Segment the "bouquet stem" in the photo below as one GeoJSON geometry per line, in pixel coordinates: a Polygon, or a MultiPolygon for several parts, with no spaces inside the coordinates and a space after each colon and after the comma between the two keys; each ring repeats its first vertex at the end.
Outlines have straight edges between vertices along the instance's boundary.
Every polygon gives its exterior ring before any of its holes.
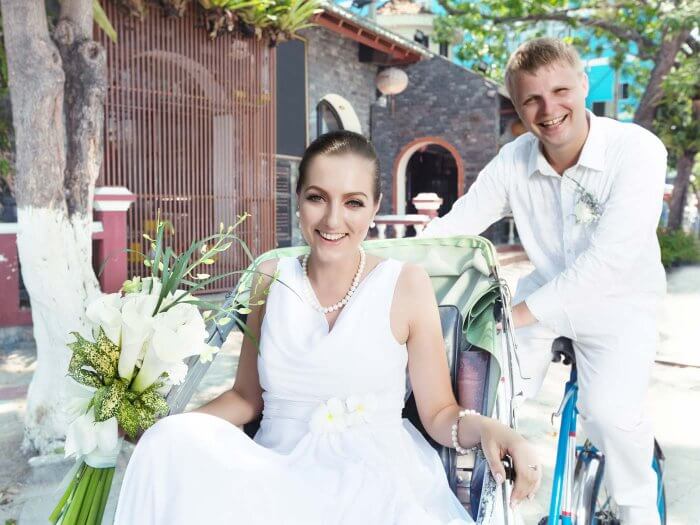
{"type": "Polygon", "coordinates": [[[97,468],[89,466],[83,463],[72,480],[49,518],[50,523],[54,525],[60,522],[61,525],[97,525],[101,523],[111,486],[115,468],[97,468]]]}

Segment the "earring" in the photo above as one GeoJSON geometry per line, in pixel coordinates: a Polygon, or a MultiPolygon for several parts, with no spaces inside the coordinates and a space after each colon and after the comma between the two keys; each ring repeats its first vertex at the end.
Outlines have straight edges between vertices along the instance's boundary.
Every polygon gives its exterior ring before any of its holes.
{"type": "Polygon", "coordinates": [[[376,224],[374,220],[373,220],[370,225],[370,228],[375,228],[376,226],[376,224]]]}
{"type": "Polygon", "coordinates": [[[298,209],[295,213],[296,217],[298,218],[300,217],[300,213],[298,209]]]}

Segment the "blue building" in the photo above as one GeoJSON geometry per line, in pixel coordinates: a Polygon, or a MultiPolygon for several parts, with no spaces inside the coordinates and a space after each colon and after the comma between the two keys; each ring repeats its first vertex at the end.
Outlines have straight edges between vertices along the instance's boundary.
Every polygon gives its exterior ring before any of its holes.
{"type": "MultiPolygon", "coordinates": [[[[579,49],[590,81],[590,90],[585,104],[595,115],[612,117],[622,121],[632,121],[638,100],[635,96],[637,91],[634,76],[629,73],[633,68],[648,67],[635,56],[628,55],[621,68],[614,68],[614,53],[612,45],[605,38],[590,38],[586,29],[574,29],[557,22],[543,22],[537,27],[514,36],[508,47],[513,50],[523,41],[543,32],[548,36],[560,38],[584,37],[589,43],[588,49],[579,49]]],[[[478,61],[462,63],[453,51],[458,42],[452,47],[437,44],[430,29],[431,19],[445,11],[436,0],[378,0],[373,3],[371,0],[335,0],[339,4],[363,16],[371,17],[376,15],[376,21],[389,29],[417,42],[446,57],[471,69],[478,70],[478,61]]]]}

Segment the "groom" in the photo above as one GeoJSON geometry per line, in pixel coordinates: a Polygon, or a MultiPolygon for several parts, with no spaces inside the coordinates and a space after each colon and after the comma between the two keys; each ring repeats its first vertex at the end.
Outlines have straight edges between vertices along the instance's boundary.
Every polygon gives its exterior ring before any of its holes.
{"type": "Polygon", "coordinates": [[[661,211],[666,171],[666,149],[653,134],[636,125],[595,116],[584,108],[589,83],[576,49],[560,41],[546,38],[526,42],[509,58],[504,81],[527,133],[506,145],[482,171],[468,193],[458,200],[448,215],[430,222],[422,236],[477,234],[511,212],[525,250],[536,270],[518,284],[512,309],[517,347],[527,396],[532,396],[540,387],[551,358],[551,340],[561,335],[573,339],[577,362],[579,390],[578,408],[588,437],[605,453],[607,486],[620,507],[624,525],[658,525],[659,519],[656,509],[656,478],[652,469],[653,433],[644,406],[655,354],[657,306],[666,289],[656,230],[661,211]]]}

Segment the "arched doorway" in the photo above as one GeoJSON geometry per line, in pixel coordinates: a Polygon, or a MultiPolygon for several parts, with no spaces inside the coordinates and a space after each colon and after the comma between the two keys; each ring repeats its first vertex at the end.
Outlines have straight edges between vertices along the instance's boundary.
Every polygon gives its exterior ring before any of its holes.
{"type": "Polygon", "coordinates": [[[410,200],[418,194],[427,192],[435,193],[444,200],[438,212],[440,217],[448,212],[458,197],[464,193],[464,171],[461,157],[452,145],[441,139],[433,137],[428,137],[414,141],[403,148],[396,160],[394,174],[394,209],[396,214],[417,213],[410,200]]]}
{"type": "Polygon", "coordinates": [[[336,94],[328,94],[321,99],[316,108],[316,129],[315,138],[325,133],[342,129],[362,133],[361,125],[358,117],[352,105],[344,98],[336,94]]]}

